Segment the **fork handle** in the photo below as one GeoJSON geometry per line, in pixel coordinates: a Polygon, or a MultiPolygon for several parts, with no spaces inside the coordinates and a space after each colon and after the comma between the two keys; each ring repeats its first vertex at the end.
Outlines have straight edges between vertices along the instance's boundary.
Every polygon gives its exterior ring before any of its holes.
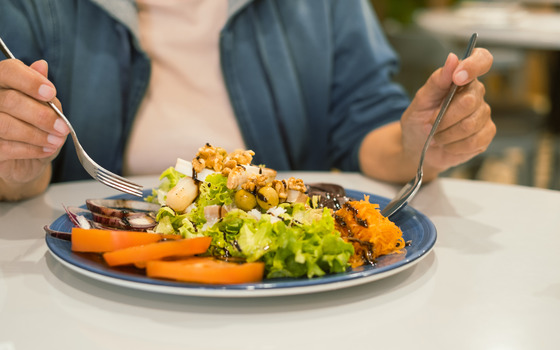
{"type": "Polygon", "coordinates": [[[15,57],[11,52],[7,46],[3,41],[1,37],[0,38],[0,49],[6,58],[15,59],[15,57]]]}

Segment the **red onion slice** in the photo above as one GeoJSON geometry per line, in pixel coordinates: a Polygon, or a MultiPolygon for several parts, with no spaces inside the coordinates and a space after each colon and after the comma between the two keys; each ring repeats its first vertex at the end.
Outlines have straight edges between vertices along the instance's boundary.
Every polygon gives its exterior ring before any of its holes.
{"type": "Polygon", "coordinates": [[[87,199],[86,204],[87,208],[93,213],[98,213],[102,215],[122,218],[130,216],[134,216],[140,213],[156,213],[161,206],[158,204],[135,200],[117,199],[87,199]]]}
{"type": "MultiPolygon", "coordinates": [[[[119,215],[105,215],[105,210],[91,211],[85,208],[69,207],[64,207],[67,213],[69,218],[75,226],[85,228],[113,229],[142,231],[146,231],[155,227],[157,224],[154,213],[142,211],[128,211],[119,215]],[[104,213],[99,213],[101,211],[104,213]]],[[[116,209],[110,208],[110,212],[116,213],[116,209]]],[[[97,206],[97,202],[95,208],[104,208],[97,206]]],[[[159,209],[159,204],[155,206],[159,209]]]]}
{"type": "Polygon", "coordinates": [[[91,219],[91,212],[85,209],[74,207],[69,207],[63,206],[71,222],[77,227],[88,229],[95,225],[93,225],[91,219]]]}
{"type": "Polygon", "coordinates": [[[44,229],[46,234],[48,234],[53,237],[69,241],[71,241],[71,233],[58,231],[51,229],[50,226],[46,226],[45,224],[44,229]]]}

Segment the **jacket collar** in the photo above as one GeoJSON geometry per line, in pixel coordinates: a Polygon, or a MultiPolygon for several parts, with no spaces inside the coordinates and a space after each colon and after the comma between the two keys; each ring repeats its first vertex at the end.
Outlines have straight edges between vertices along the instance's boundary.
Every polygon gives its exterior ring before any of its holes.
{"type": "Polygon", "coordinates": [[[134,0],[90,0],[102,8],[113,17],[127,27],[128,27],[135,37],[138,37],[139,31],[138,19],[136,13],[136,5],[134,0]]]}
{"type": "Polygon", "coordinates": [[[230,19],[246,6],[254,0],[228,0],[228,20],[230,19]]]}
{"type": "MultiPolygon", "coordinates": [[[[129,29],[137,39],[139,34],[138,19],[136,13],[136,5],[135,0],[90,0],[99,6],[109,13],[110,15],[129,28],[129,29]]],[[[247,5],[254,0],[228,0],[228,21],[247,5]]]]}

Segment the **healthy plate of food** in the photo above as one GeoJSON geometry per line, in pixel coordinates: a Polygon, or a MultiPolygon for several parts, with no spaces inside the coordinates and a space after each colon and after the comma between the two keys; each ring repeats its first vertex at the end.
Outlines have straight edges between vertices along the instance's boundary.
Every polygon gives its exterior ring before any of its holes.
{"type": "Polygon", "coordinates": [[[159,187],[146,191],[142,201],[126,195],[100,199],[87,199],[82,207],[65,207],[66,213],[45,228],[47,248],[61,264],[83,275],[112,284],[134,289],[171,294],[219,297],[247,297],[301,294],[332,290],[368,283],[394,274],[413,266],[430,252],[437,240],[434,224],[425,215],[410,207],[404,208],[393,221],[381,215],[379,209],[390,201],[386,198],[326,183],[307,184],[300,178],[279,179],[275,170],[252,164],[254,153],[248,149],[230,152],[208,144],[201,148],[191,161],[180,159],[161,174],[159,187]]]}

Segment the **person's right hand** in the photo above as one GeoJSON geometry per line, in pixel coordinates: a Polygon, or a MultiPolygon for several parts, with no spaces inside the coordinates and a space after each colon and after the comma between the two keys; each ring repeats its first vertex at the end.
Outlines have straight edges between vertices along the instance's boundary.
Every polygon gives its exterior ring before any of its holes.
{"type": "Polygon", "coordinates": [[[69,131],[67,126],[45,102],[51,101],[61,109],[60,103],[56,97],[56,90],[51,82],[47,79],[48,65],[44,60],[39,60],[28,66],[16,59],[0,60],[0,182],[4,182],[4,187],[13,185],[15,187],[33,183],[49,169],[51,161],[56,157],[65,141],[69,131]]]}

